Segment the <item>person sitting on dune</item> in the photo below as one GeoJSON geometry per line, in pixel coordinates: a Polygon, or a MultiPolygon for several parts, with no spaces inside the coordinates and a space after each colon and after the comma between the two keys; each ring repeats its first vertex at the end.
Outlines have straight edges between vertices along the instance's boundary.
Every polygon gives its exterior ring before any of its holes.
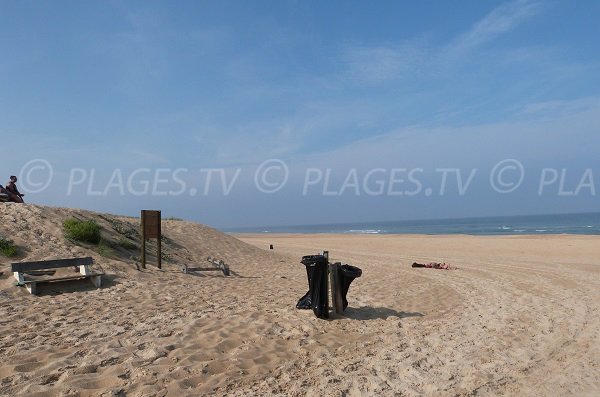
{"type": "Polygon", "coordinates": [[[17,186],[16,187],[17,177],[15,176],[11,176],[9,181],[5,189],[6,190],[8,195],[9,195],[9,200],[16,203],[24,203],[23,197],[24,195],[19,192],[17,186]]]}

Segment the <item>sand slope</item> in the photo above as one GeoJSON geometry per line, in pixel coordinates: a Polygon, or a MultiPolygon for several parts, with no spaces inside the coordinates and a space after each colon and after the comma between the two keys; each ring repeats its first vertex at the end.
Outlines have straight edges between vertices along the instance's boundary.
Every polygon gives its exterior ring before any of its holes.
{"type": "Polygon", "coordinates": [[[137,271],[134,251],[117,248],[99,255],[97,248],[73,245],[62,237],[62,221],[69,216],[94,219],[102,226],[104,240],[116,241],[127,233],[138,244],[137,220],[76,210],[23,205],[1,205],[2,236],[10,236],[24,249],[17,261],[93,255],[97,267],[107,272],[104,288],[95,289],[85,282],[65,283],[44,289],[39,297],[29,295],[24,288],[15,287],[8,271],[11,260],[0,256],[0,367],[0,395],[49,396],[127,395],[132,396],[265,395],[596,395],[599,390],[599,239],[595,237],[508,238],[386,236],[242,236],[242,240],[263,248],[274,242],[275,253],[258,248],[204,226],[180,221],[163,222],[165,260],[163,271],[151,267],[137,271]],[[303,266],[298,263],[301,255],[313,253],[329,248],[334,258],[361,266],[365,275],[351,287],[346,317],[328,321],[318,320],[309,312],[295,310],[294,305],[307,288],[303,266]],[[228,279],[218,273],[182,274],[178,268],[182,263],[205,266],[208,254],[227,261],[234,273],[228,279]],[[458,265],[460,269],[452,272],[408,267],[413,260],[442,260],[458,265]]]}
{"type": "MultiPolygon", "coordinates": [[[[107,273],[105,288],[93,289],[88,282],[63,283],[44,289],[39,297],[30,296],[24,288],[15,288],[9,269],[10,260],[0,256],[0,270],[4,271],[0,284],[0,356],[0,395],[103,395],[121,391],[127,395],[199,395],[217,390],[221,393],[230,385],[253,385],[292,355],[287,336],[301,331],[278,326],[278,312],[293,313],[295,293],[278,303],[286,293],[270,291],[271,280],[287,282],[284,290],[289,291],[291,280],[279,278],[297,267],[290,262],[280,264],[280,259],[207,227],[180,221],[164,221],[163,231],[168,241],[163,249],[171,258],[163,263],[163,272],[151,266],[139,272],[133,260],[119,252],[115,259],[102,257],[92,250],[72,245],[62,237],[62,221],[69,216],[94,219],[101,225],[107,238],[117,234],[106,219],[135,227],[137,220],[100,215],[84,211],[27,206],[8,205],[0,207],[3,236],[12,236],[16,243],[25,249],[25,256],[17,258],[30,260],[93,255],[97,266],[107,273]],[[226,278],[216,272],[183,275],[176,264],[207,265],[205,258],[209,255],[225,260],[231,267],[234,276],[226,278]]],[[[312,319],[306,318],[309,328],[312,319]]]]}

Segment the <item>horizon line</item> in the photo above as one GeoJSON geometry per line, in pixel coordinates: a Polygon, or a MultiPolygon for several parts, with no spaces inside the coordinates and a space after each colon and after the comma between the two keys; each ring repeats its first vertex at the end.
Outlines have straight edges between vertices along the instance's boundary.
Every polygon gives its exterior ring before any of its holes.
{"type": "Polygon", "coordinates": [[[551,213],[535,214],[505,215],[478,216],[472,217],[458,217],[436,218],[426,218],[397,220],[388,220],[382,221],[374,220],[368,221],[346,222],[323,223],[311,224],[304,224],[284,225],[235,227],[219,228],[221,230],[231,232],[235,232],[236,230],[251,229],[267,229],[272,228],[305,227],[334,226],[342,226],[369,223],[377,223],[386,224],[406,222],[440,221],[474,220],[479,219],[513,218],[539,217],[550,216],[577,215],[600,214],[600,211],[588,211],[584,212],[551,213]]]}

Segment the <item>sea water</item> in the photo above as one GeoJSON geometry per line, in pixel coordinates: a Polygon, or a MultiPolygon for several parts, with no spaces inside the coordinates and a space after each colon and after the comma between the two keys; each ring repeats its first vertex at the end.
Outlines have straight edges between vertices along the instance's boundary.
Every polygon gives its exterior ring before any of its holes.
{"type": "Polygon", "coordinates": [[[581,213],[575,214],[540,215],[500,217],[450,219],[430,220],[396,221],[311,225],[246,228],[228,231],[234,232],[269,233],[325,233],[360,234],[427,234],[431,235],[448,234],[491,235],[546,234],[567,234],[600,235],[600,213],[581,213]]]}

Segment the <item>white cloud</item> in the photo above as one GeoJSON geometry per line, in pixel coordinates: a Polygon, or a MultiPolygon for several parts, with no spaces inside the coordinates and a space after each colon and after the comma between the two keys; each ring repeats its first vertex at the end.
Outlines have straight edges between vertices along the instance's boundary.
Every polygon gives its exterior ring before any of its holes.
{"type": "Polygon", "coordinates": [[[584,111],[600,108],[600,98],[594,97],[588,97],[570,101],[562,100],[556,100],[537,102],[527,104],[521,107],[517,113],[521,115],[534,116],[550,115],[555,117],[558,114],[575,114],[584,111]]]}
{"type": "Polygon", "coordinates": [[[432,45],[427,41],[423,39],[411,41],[407,40],[399,44],[371,46],[357,46],[344,50],[341,58],[343,64],[347,66],[346,75],[353,81],[364,84],[374,84],[407,78],[413,78],[428,74],[433,75],[439,74],[443,69],[451,64],[469,62],[465,57],[466,53],[514,29],[538,13],[540,7],[538,2],[529,0],[515,0],[497,7],[476,23],[473,27],[445,45],[432,45]]]}
{"type": "Polygon", "coordinates": [[[380,135],[358,140],[342,147],[310,156],[304,166],[317,167],[372,167],[376,166],[393,167],[424,167],[430,169],[441,167],[481,166],[491,161],[514,157],[524,161],[542,162],[550,167],[573,157],[598,165],[596,153],[600,151],[600,142],[597,138],[600,121],[600,96],[581,100],[548,102],[544,104],[530,104],[525,109],[552,110],[550,114],[544,113],[525,118],[520,114],[515,114],[513,118],[498,123],[474,124],[463,126],[441,126],[429,128],[418,126],[400,128],[380,135]]]}
{"type": "Polygon", "coordinates": [[[343,57],[345,63],[349,65],[349,75],[351,79],[368,83],[377,83],[392,79],[397,79],[404,76],[415,74],[418,70],[426,61],[426,50],[416,43],[406,42],[398,46],[360,47],[355,47],[347,50],[343,57]]]}
{"type": "Polygon", "coordinates": [[[472,29],[459,36],[451,46],[453,52],[461,52],[478,46],[484,43],[492,40],[500,35],[509,31],[517,27],[523,22],[536,14],[540,9],[540,5],[537,1],[523,0],[516,0],[504,4],[496,8],[475,24],[472,29]]]}

